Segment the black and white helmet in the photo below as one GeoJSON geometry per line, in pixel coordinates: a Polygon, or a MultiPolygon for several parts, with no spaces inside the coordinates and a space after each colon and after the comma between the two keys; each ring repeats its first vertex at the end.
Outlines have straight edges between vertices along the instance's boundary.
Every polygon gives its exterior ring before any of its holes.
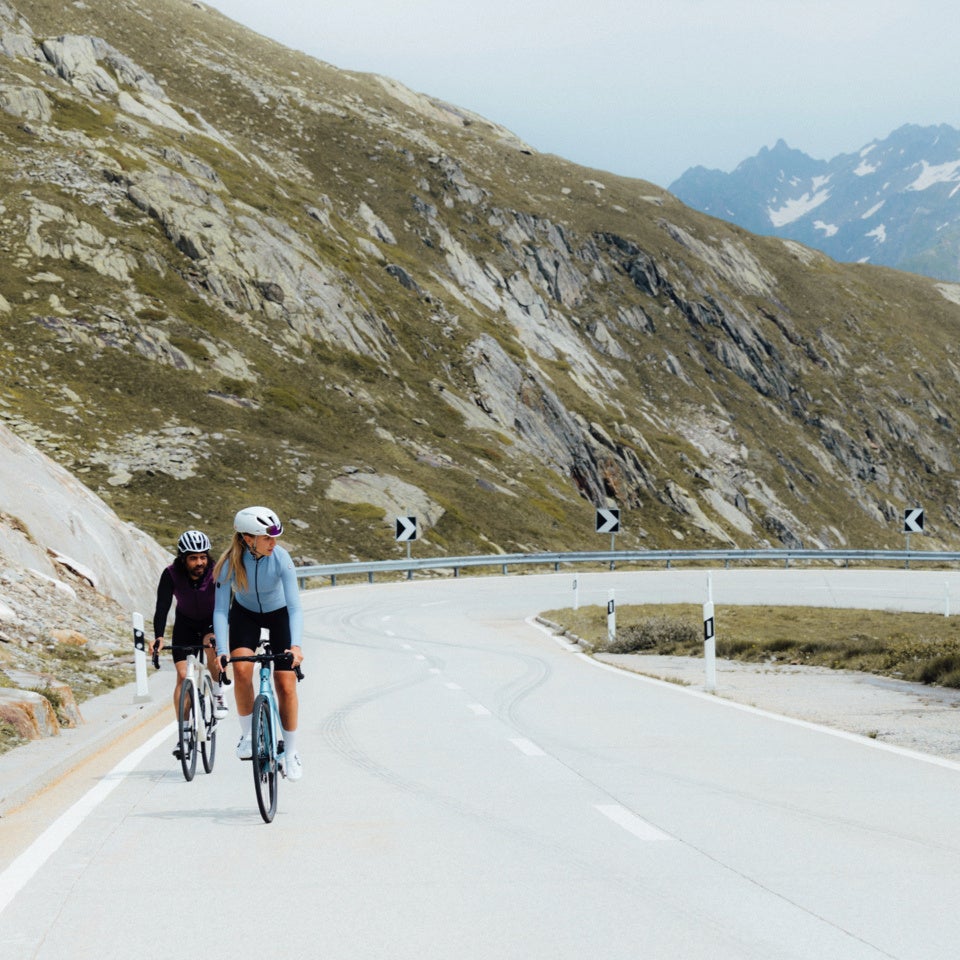
{"type": "Polygon", "coordinates": [[[261,536],[280,537],[283,532],[283,526],[280,520],[274,512],[268,508],[260,506],[253,506],[241,510],[235,515],[234,527],[237,532],[261,536]]]}
{"type": "Polygon", "coordinates": [[[177,546],[179,554],[198,553],[203,553],[208,552],[211,548],[211,543],[207,535],[203,531],[192,529],[183,532],[178,540],[177,546]]]}

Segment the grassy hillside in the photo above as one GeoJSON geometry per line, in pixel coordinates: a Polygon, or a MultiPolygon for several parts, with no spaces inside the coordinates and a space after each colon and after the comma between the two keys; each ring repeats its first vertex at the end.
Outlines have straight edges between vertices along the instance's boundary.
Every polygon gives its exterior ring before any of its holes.
{"type": "Polygon", "coordinates": [[[383,558],[405,550],[393,540],[393,515],[403,510],[429,519],[418,551],[455,553],[603,547],[592,526],[596,505],[622,508],[621,546],[902,546],[901,510],[916,503],[927,508],[927,545],[957,548],[960,538],[956,483],[960,310],[958,291],[914,275],[835,262],[797,245],[756,236],[690,211],[661,189],[538,154],[496,123],[404,89],[388,79],[344,72],[254,35],[200,4],[171,0],[64,5],[33,0],[8,11],[0,60],[0,215],[0,418],[68,467],[132,521],[168,545],[185,525],[201,525],[224,543],[234,510],[249,502],[268,502],[287,520],[292,551],[303,559],[383,558]]]}

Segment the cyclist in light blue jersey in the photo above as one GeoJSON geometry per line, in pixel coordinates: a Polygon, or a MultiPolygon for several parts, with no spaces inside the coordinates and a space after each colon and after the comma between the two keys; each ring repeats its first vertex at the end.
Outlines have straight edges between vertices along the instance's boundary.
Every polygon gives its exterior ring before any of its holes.
{"type": "MultiPolygon", "coordinates": [[[[286,779],[296,781],[302,777],[302,765],[297,748],[298,706],[297,679],[294,669],[304,660],[301,646],[303,617],[294,565],[287,551],[276,543],[284,529],[274,511],[264,507],[250,507],[238,511],[234,521],[234,538],[215,566],[216,591],[213,621],[218,656],[225,658],[228,653],[243,657],[254,654],[259,643],[261,628],[269,628],[271,649],[275,654],[290,650],[292,662],[276,661],[274,677],[284,745],[286,779]]],[[[236,755],[243,760],[252,758],[251,723],[254,699],[254,664],[236,661],[234,669],[236,707],[241,728],[241,736],[236,755]]]]}

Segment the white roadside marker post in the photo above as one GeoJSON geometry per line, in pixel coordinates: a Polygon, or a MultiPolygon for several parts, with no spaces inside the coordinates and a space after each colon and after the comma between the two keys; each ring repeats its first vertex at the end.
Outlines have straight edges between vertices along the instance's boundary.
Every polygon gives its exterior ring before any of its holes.
{"type": "Polygon", "coordinates": [[[712,576],[708,573],[708,600],[703,606],[704,642],[704,653],[706,688],[708,692],[715,692],[717,683],[716,678],[716,660],[715,637],[714,605],[712,595],[712,576]]]}
{"type": "Polygon", "coordinates": [[[142,613],[136,612],[132,615],[135,653],[134,652],[136,686],[136,694],[133,702],[144,702],[150,700],[147,678],[147,671],[146,648],[144,632],[144,619],[142,613]]]}
{"type": "Polygon", "coordinates": [[[614,589],[609,590],[607,609],[607,638],[609,645],[614,643],[616,636],[616,615],[615,608],[614,589]]]}

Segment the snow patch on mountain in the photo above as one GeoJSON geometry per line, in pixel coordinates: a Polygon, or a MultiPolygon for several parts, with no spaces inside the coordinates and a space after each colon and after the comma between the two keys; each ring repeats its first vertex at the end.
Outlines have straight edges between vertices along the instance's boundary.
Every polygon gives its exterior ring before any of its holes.
{"type": "Polygon", "coordinates": [[[821,190],[813,193],[805,193],[800,197],[786,201],[782,206],[777,209],[768,208],[768,217],[774,227],[782,227],[805,216],[828,200],[830,196],[830,192],[826,190],[821,190]]]}
{"type": "Polygon", "coordinates": [[[905,190],[920,191],[926,190],[938,183],[949,182],[954,182],[960,179],[957,174],[960,167],[960,160],[934,165],[928,164],[927,160],[921,160],[922,172],[905,190]]]}

